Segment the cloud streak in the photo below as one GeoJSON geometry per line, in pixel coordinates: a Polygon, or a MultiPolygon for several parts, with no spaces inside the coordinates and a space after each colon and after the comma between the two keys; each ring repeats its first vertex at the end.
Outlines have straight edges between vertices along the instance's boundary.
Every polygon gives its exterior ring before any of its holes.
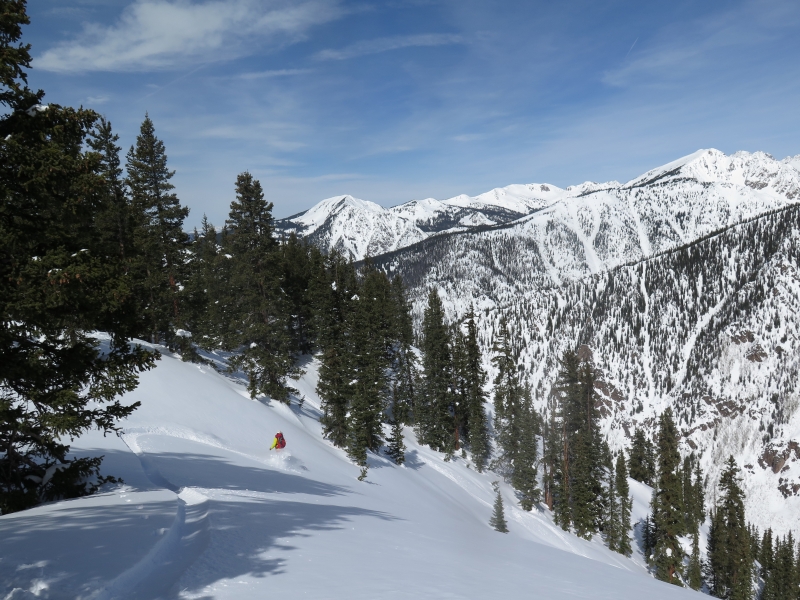
{"type": "Polygon", "coordinates": [[[279,69],[277,70],[271,70],[256,72],[249,72],[240,74],[237,78],[244,80],[251,80],[268,79],[278,77],[292,76],[299,75],[309,74],[314,71],[311,69],[279,69]]]}
{"type": "Polygon", "coordinates": [[[341,49],[326,49],[317,54],[318,60],[343,60],[410,47],[429,47],[464,43],[462,36],[454,34],[415,34],[417,35],[395,36],[361,41],[341,49]]]}
{"type": "Polygon", "coordinates": [[[265,45],[296,42],[305,38],[310,28],[339,18],[344,13],[335,0],[302,0],[295,2],[284,0],[211,0],[201,3],[193,3],[186,0],[137,0],[125,9],[117,22],[109,26],[87,24],[79,37],[49,49],[35,60],[35,68],[55,72],[128,71],[144,71],[179,68],[191,62],[225,60],[251,53],[265,45]]]}

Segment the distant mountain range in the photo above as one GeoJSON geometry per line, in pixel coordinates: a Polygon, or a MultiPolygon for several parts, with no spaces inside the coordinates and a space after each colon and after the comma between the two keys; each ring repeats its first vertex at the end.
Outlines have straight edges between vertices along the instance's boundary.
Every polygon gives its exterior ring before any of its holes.
{"type": "Polygon", "coordinates": [[[728,156],[716,150],[703,150],[648,172],[624,184],[588,182],[564,189],[548,184],[510,185],[473,197],[463,195],[442,201],[433,199],[417,200],[389,208],[345,195],[326,199],[307,211],[276,222],[277,230],[296,232],[328,250],[336,249],[357,260],[394,251],[446,234],[467,234],[486,231],[487,235],[535,240],[555,282],[574,278],[647,256],[688,242],[717,229],[800,199],[800,156],[779,161],[766,154],[741,152],[728,156]]]}
{"type": "Polygon", "coordinates": [[[535,392],[535,401],[542,411],[552,410],[552,387],[563,350],[575,347],[595,364],[603,426],[615,448],[625,447],[636,426],[654,432],[657,417],[668,405],[674,409],[682,434],[682,451],[700,453],[712,498],[723,460],[733,453],[744,470],[748,518],[761,527],[800,530],[800,204],[800,156],[778,160],[762,152],[727,155],[717,150],[702,150],[625,182],[587,183],[563,189],[547,184],[514,185],[474,197],[416,201],[388,209],[347,196],[327,199],[308,211],[277,223],[279,228],[306,236],[328,251],[337,249],[358,260],[370,255],[378,267],[401,275],[408,286],[419,323],[428,290],[436,286],[452,321],[457,321],[471,305],[476,306],[487,369],[492,340],[502,314],[507,318],[524,376],[535,392]]]}

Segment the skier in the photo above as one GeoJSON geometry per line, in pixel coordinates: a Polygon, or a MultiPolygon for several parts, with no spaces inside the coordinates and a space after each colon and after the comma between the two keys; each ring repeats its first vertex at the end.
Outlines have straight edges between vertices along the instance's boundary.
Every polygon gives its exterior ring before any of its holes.
{"type": "Polygon", "coordinates": [[[274,449],[279,450],[283,449],[286,445],[285,439],[281,431],[278,431],[275,435],[270,451],[274,449]]]}

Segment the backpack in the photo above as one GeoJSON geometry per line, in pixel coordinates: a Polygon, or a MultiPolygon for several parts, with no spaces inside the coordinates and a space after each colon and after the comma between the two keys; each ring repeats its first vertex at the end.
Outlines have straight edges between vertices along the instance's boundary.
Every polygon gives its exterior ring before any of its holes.
{"type": "Polygon", "coordinates": [[[276,447],[279,449],[283,449],[286,445],[286,443],[285,439],[282,434],[278,433],[276,436],[278,442],[276,447]]]}

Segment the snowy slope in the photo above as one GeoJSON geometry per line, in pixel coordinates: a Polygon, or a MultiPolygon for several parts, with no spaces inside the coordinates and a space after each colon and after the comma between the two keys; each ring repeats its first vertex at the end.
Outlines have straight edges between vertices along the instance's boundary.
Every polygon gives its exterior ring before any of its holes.
{"type": "MultiPolygon", "coordinates": [[[[399,467],[379,456],[371,456],[368,480],[357,482],[358,468],[320,436],[318,400],[314,392],[316,363],[306,364],[307,373],[297,384],[305,403],[289,406],[250,400],[241,382],[224,377],[207,366],[185,363],[166,353],[156,369],[143,375],[140,387],[126,399],[142,401],[142,406],[126,423],[123,438],[88,435],[76,442],[77,451],[106,454],[105,471],[126,478],[124,487],[111,487],[94,497],[50,504],[0,518],[0,598],[169,598],[237,599],[287,597],[367,599],[384,598],[558,598],[661,599],[689,597],[690,592],[655,581],[644,570],[638,553],[630,560],[608,551],[599,540],[583,541],[554,527],[547,512],[524,513],[517,508],[512,490],[501,484],[511,533],[502,535],[487,526],[493,498],[491,473],[477,474],[462,457],[445,463],[442,455],[413,444],[413,434],[406,430],[407,466],[399,467]],[[273,432],[283,430],[289,445],[281,454],[267,451],[273,432]]],[[[636,510],[646,505],[647,487],[641,486],[636,510]]]]}

